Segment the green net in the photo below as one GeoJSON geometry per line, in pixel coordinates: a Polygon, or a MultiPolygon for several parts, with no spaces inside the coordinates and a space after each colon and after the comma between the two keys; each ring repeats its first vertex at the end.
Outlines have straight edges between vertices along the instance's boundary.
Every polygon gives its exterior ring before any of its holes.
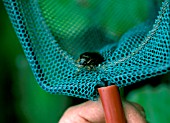
{"type": "Polygon", "coordinates": [[[160,9],[153,2],[146,0],[140,0],[132,1],[128,0],[124,1],[114,0],[108,0],[104,1],[100,0],[48,0],[3,0],[5,6],[14,28],[22,46],[37,81],[40,86],[47,92],[60,94],[94,100],[98,97],[97,87],[99,87],[116,84],[117,86],[122,87],[135,83],[144,79],[166,73],[170,71],[170,40],[169,35],[170,7],[169,0],[163,1],[160,9]],[[97,59],[99,57],[103,58],[104,60],[97,59]],[[90,53],[94,53],[91,56],[90,53]]]}

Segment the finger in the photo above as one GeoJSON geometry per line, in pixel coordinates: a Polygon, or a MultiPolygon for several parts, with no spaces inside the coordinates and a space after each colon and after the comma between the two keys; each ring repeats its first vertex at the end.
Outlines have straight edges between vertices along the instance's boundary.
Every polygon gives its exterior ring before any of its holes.
{"type": "Polygon", "coordinates": [[[72,107],[66,110],[66,111],[63,115],[59,122],[60,123],[89,123],[88,120],[87,120],[79,115],[78,116],[78,112],[82,109],[77,108],[79,107],[78,106],[72,107]]]}
{"type": "Polygon", "coordinates": [[[144,108],[140,105],[134,102],[128,102],[135,107],[139,112],[140,114],[141,112],[141,114],[145,119],[146,117],[146,116],[144,108]]]}
{"type": "Polygon", "coordinates": [[[88,101],[84,103],[76,106],[74,106],[68,109],[64,114],[60,120],[59,123],[105,123],[104,114],[102,106],[100,101],[88,101]]]}
{"type": "Polygon", "coordinates": [[[124,102],[124,106],[125,104],[124,108],[125,114],[127,121],[127,123],[147,123],[145,116],[144,110],[139,104],[135,103],[128,102],[124,102]]]}

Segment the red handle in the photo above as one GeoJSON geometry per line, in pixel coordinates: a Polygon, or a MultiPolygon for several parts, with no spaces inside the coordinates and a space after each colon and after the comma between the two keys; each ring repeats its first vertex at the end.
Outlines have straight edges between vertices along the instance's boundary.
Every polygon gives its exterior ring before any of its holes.
{"type": "Polygon", "coordinates": [[[111,85],[113,86],[110,86],[98,88],[98,90],[101,100],[103,107],[104,110],[106,123],[126,123],[125,115],[123,110],[123,106],[122,105],[120,96],[118,87],[115,85],[111,85]]]}

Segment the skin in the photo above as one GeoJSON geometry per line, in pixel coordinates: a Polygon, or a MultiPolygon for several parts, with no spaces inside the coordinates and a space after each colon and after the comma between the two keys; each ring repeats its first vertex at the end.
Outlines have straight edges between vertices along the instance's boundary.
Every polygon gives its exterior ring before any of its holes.
{"type": "MultiPolygon", "coordinates": [[[[104,114],[102,106],[100,99],[99,101],[88,101],[84,103],[68,108],[61,118],[59,122],[60,123],[105,123],[104,114]]],[[[126,101],[124,101],[123,104],[125,114],[127,121],[127,123],[147,123],[145,115],[144,110],[139,104],[126,101]]]]}

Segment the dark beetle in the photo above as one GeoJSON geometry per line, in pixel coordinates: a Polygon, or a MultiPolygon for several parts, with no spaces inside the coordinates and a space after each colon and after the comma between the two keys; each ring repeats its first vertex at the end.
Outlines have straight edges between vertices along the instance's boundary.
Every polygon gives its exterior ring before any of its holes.
{"type": "Polygon", "coordinates": [[[84,67],[90,69],[88,70],[95,68],[96,67],[104,61],[104,59],[99,53],[95,52],[86,52],[82,54],[81,54],[78,60],[77,59],[78,67],[84,67]]]}

